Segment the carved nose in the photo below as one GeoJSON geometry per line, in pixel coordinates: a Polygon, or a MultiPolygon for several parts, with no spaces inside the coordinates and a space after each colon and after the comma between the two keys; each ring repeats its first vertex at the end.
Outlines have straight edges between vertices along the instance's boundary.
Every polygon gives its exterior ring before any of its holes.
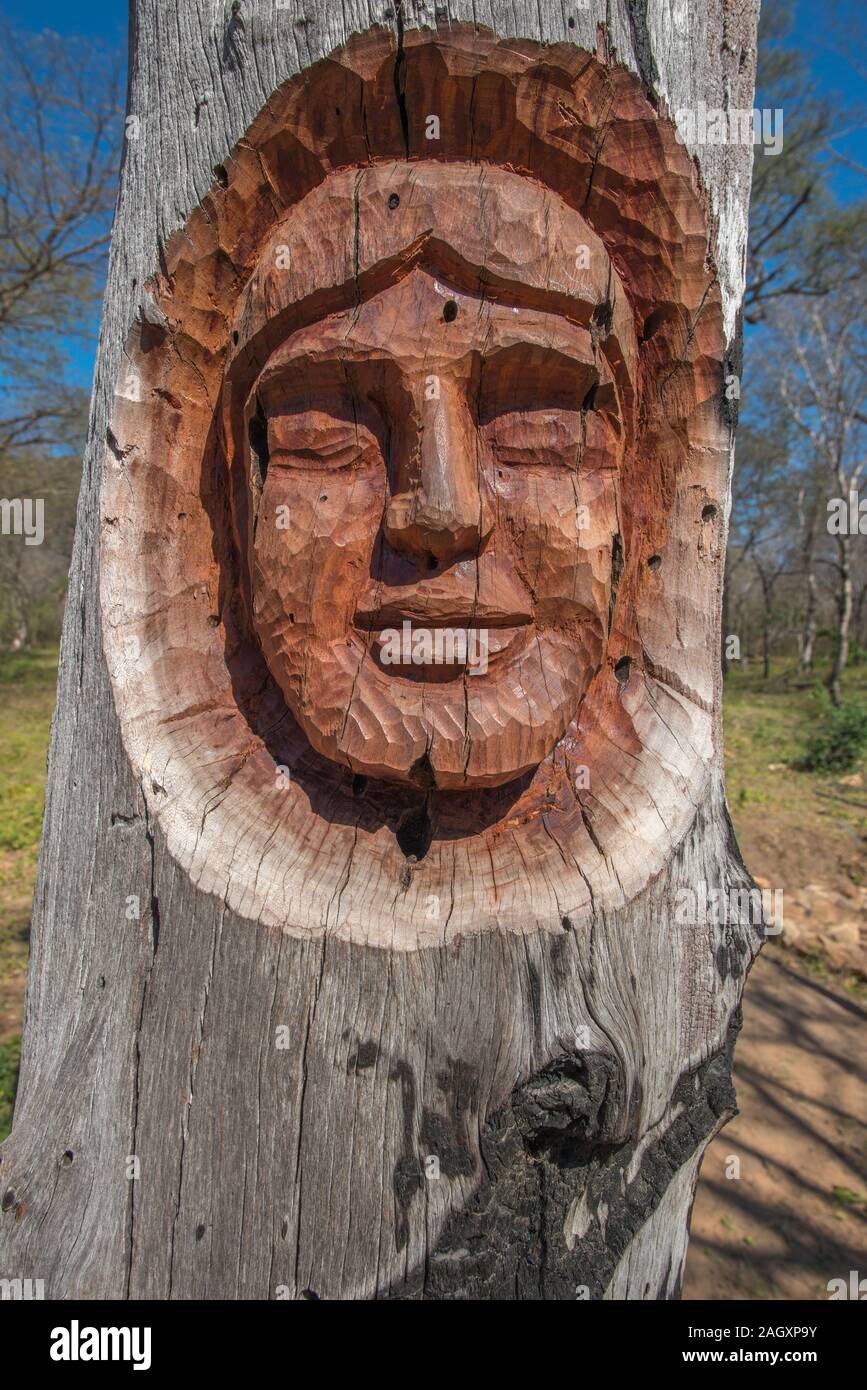
{"type": "Polygon", "coordinates": [[[409,554],[433,567],[431,556],[439,566],[480,551],[492,528],[492,512],[480,493],[477,471],[477,431],[465,401],[456,389],[443,389],[438,399],[423,402],[418,443],[417,475],[389,500],[385,521],[385,535],[393,549],[409,554]]]}

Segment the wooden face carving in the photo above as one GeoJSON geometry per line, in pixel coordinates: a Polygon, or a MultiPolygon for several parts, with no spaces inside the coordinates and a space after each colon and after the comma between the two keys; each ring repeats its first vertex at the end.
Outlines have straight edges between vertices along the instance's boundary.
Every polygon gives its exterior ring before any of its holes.
{"type": "Polygon", "coordinates": [[[170,850],[197,884],[245,915],[302,936],[335,933],[356,942],[409,950],[488,930],[553,931],[632,900],[665,865],[697,815],[716,758],[719,600],[730,434],[724,398],[724,334],[719,286],[708,253],[707,212],[691,158],[630,74],[569,46],[515,45],[455,24],[438,36],[407,30],[401,57],[407,98],[396,103],[393,38],[370,34],[278,90],[219,172],[219,180],[164,249],[126,346],[104,458],[101,594],[105,649],[127,752],[170,850]],[[428,137],[427,113],[439,114],[439,138],[428,137]]]}
{"type": "MultiPolygon", "coordinates": [[[[505,171],[404,162],[362,176],[335,175],[300,208],[270,239],[238,320],[248,331],[280,315],[296,234],[314,247],[327,219],[332,240],[341,235],[339,212],[353,206],[342,230],[351,245],[355,220],[369,228],[370,293],[289,333],[269,354],[243,405],[251,495],[249,536],[252,621],[271,673],[316,750],[364,775],[459,789],[509,782],[549,756],[574,718],[605,651],[627,380],[614,372],[635,349],[624,313],[617,315],[622,343],[591,320],[599,305],[626,301],[604,249],[580,217],[543,187],[505,171]],[[394,273],[394,253],[417,241],[422,221],[427,244],[394,273]],[[498,272],[486,294],[479,291],[479,255],[498,272]],[[551,268],[557,264],[565,296],[552,304],[551,268]]],[[[326,289],[334,279],[327,252],[320,252],[326,289]]]]}

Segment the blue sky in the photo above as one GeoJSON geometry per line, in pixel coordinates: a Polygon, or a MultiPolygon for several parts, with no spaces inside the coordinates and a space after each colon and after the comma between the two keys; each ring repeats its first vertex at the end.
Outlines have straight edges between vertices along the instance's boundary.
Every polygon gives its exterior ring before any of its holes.
{"type": "Polygon", "coordinates": [[[75,33],[107,37],[126,32],[128,19],[128,5],[125,0],[104,0],[100,3],[83,3],[79,0],[2,0],[0,11],[17,26],[28,28],[51,29],[58,33],[75,33]]]}
{"type": "MultiPolygon", "coordinates": [[[[867,14],[861,19],[863,0],[827,0],[819,7],[814,0],[797,0],[794,9],[793,39],[808,52],[816,89],[843,110],[865,103],[865,81],[847,59],[847,35],[858,25],[862,34],[867,35],[867,14]]],[[[128,0],[102,0],[99,4],[65,0],[0,0],[0,13],[15,26],[49,28],[59,33],[75,33],[113,40],[126,33],[128,19],[128,0]]],[[[90,344],[70,344],[70,381],[89,386],[92,373],[96,326],[94,322],[94,342],[90,344]]],[[[840,168],[833,176],[833,184],[838,196],[844,201],[865,195],[865,179],[857,173],[840,168]]],[[[838,140],[838,149],[845,155],[867,166],[867,133],[862,126],[838,140]]],[[[867,41],[860,44],[862,52],[867,51],[867,41]]],[[[848,124],[841,119],[841,131],[848,124]]]]}

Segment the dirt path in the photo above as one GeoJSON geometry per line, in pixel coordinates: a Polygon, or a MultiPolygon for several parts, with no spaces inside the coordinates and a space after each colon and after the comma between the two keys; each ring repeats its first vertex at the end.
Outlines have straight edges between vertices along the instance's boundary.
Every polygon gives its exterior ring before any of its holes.
{"type": "Polygon", "coordinates": [[[707,1150],[695,1203],[683,1295],[684,1299],[827,1299],[827,1280],[857,1271],[867,1278],[867,1071],[865,1041],[866,1008],[833,981],[816,980],[799,968],[796,957],[772,942],[763,950],[748,982],[744,1000],[744,1024],[735,1055],[735,1077],[740,1113],[707,1150]],[[731,1155],[740,1160],[740,1178],[727,1177],[731,1155]]]}

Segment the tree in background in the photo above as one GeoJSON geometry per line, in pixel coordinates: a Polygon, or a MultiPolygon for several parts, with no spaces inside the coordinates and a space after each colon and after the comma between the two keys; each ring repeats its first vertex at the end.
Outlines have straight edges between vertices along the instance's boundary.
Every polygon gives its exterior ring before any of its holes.
{"type": "Polygon", "coordinates": [[[852,619],[854,611],[853,542],[860,539],[857,529],[852,533],[849,498],[857,494],[864,471],[867,428],[863,420],[867,398],[867,356],[864,351],[864,301],[849,285],[828,295],[821,306],[811,305],[804,316],[788,311],[776,316],[775,323],[780,360],[780,390],[794,423],[805,439],[812,465],[824,479],[826,528],[833,539],[834,556],[824,558],[835,574],[836,636],[827,686],[834,704],[841,702],[840,680],[848,660],[852,619]],[[835,502],[840,514],[832,514],[835,502]]]}
{"type": "Polygon", "coordinates": [[[846,253],[859,237],[863,208],[858,205],[839,206],[830,188],[830,170],[836,154],[831,143],[842,118],[830,101],[816,96],[806,54],[793,43],[791,8],[779,0],[762,5],[759,36],[756,107],[784,110],[784,138],[781,153],[770,158],[758,150],[754,159],[748,247],[748,277],[744,313],[747,324],[761,324],[776,301],[789,298],[817,299],[844,278],[854,280],[858,270],[846,253]]]}
{"type": "Polygon", "coordinates": [[[119,51],[81,38],[17,33],[0,54],[0,74],[6,102],[6,118],[0,131],[0,494],[7,498],[39,497],[45,500],[46,532],[42,546],[25,546],[21,536],[3,535],[0,542],[0,648],[57,636],[72,537],[88,399],[87,390],[70,383],[68,371],[74,351],[93,337],[96,308],[104,280],[110,222],[115,195],[121,126],[120,96],[124,63],[119,51]]]}
{"type": "MultiPolygon", "coordinates": [[[[785,133],[782,151],[775,157],[755,154],[751,205],[745,319],[752,327],[746,338],[742,421],[735,469],[725,605],[726,631],[738,631],[746,654],[756,642],[767,675],[772,655],[797,653],[802,672],[812,671],[818,635],[834,629],[829,687],[835,700],[852,643],[867,617],[866,559],[848,536],[828,536],[828,500],[858,478],[854,455],[859,425],[867,422],[860,400],[864,272],[867,265],[863,198],[842,205],[833,194],[833,175],[842,167],[863,172],[839,147],[862,118],[816,96],[807,55],[793,44],[790,9],[774,0],[763,6],[759,37],[757,107],[784,108],[785,133]],[[835,338],[842,333],[852,358],[848,361],[835,338]]],[[[847,60],[860,71],[863,27],[847,25],[847,60]]]]}

